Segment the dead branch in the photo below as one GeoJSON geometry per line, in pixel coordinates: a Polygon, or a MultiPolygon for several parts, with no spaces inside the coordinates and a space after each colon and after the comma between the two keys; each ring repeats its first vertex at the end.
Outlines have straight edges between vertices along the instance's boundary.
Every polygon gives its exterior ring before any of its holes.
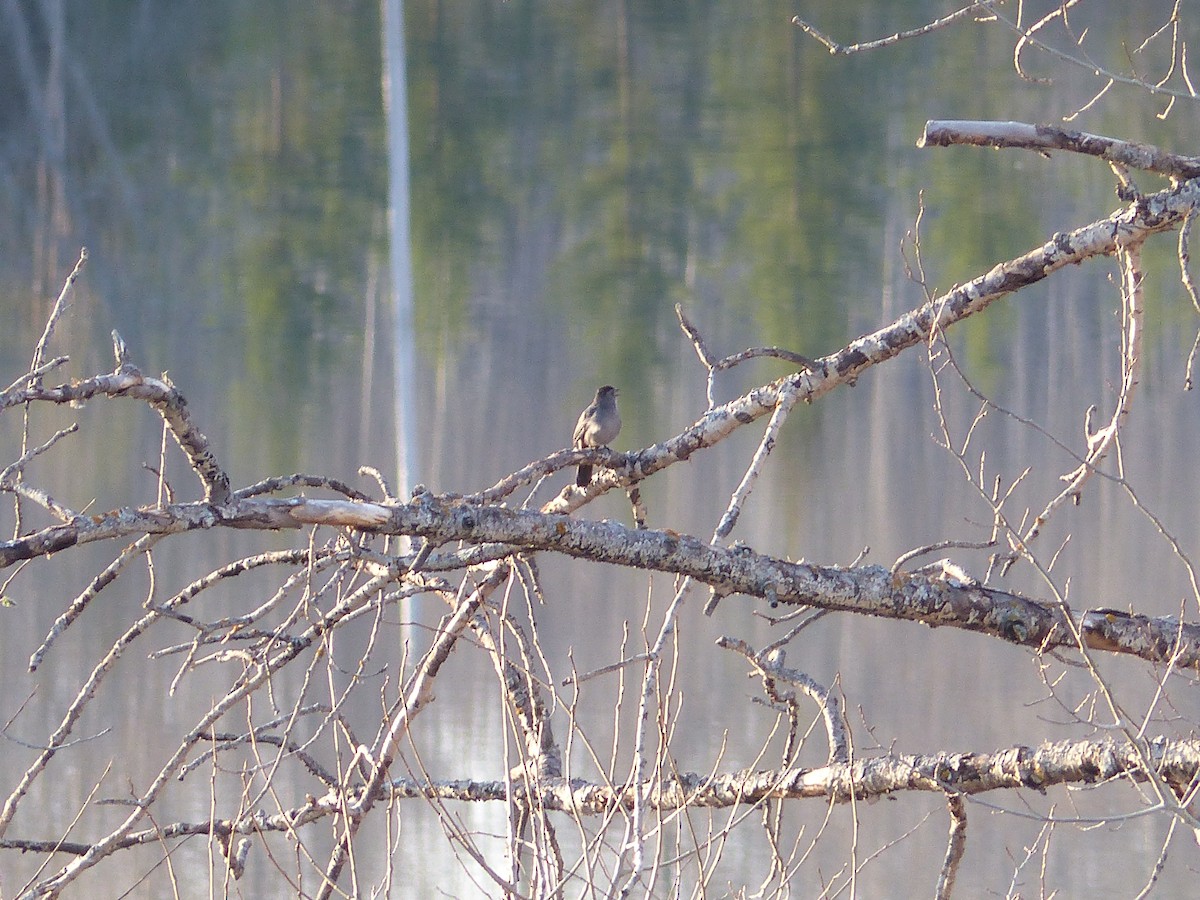
{"type": "MultiPolygon", "coordinates": [[[[613,787],[583,782],[551,779],[542,780],[537,803],[546,810],[598,815],[616,808],[632,809],[638,794],[650,808],[666,810],[686,807],[717,808],[760,803],[774,799],[819,799],[842,803],[884,796],[899,791],[949,792],[969,797],[1000,790],[1026,788],[1041,792],[1053,786],[1099,784],[1122,779],[1143,783],[1148,778],[1137,752],[1123,742],[1102,740],[1048,743],[1035,748],[1019,746],[982,753],[945,752],[927,755],[888,755],[813,768],[744,771],[720,775],[682,773],[646,783],[613,787]]],[[[421,784],[401,778],[379,788],[399,799],[430,796],[446,799],[509,801],[504,781],[456,781],[421,784]]],[[[1187,785],[1200,771],[1200,741],[1151,741],[1152,757],[1157,774],[1173,785],[1187,785]]],[[[526,790],[519,783],[512,788],[519,798],[526,790]]]]}
{"type": "Polygon", "coordinates": [[[145,401],[160,414],[204,486],[206,501],[218,506],[230,501],[229,476],[221,469],[210,449],[208,440],[193,423],[182,395],[169,382],[144,376],[135,367],[125,364],[112,373],[47,389],[35,386],[12,392],[0,398],[0,412],[10,406],[41,401],[59,404],[78,404],[98,396],[128,397],[145,401]]]}
{"type": "Polygon", "coordinates": [[[952,895],[959,867],[965,852],[967,824],[966,805],[962,795],[950,793],[947,797],[947,803],[950,819],[950,828],[946,855],[935,892],[936,900],[948,900],[952,895]]]}
{"type": "Polygon", "coordinates": [[[1046,124],[1032,124],[1017,122],[954,120],[931,120],[926,123],[922,136],[915,145],[919,148],[942,147],[957,145],[1031,150],[1045,154],[1051,151],[1063,151],[1093,156],[1112,163],[1173,178],[1188,179],[1200,176],[1200,157],[1175,154],[1149,144],[1130,142],[1046,124]]]}
{"type": "MultiPolygon", "coordinates": [[[[741,594],[785,604],[855,612],[976,631],[1020,645],[1042,648],[1075,646],[1065,608],[936,574],[894,573],[879,565],[848,568],[793,562],[761,554],[745,546],[719,547],[669,531],[632,529],[611,521],[597,522],[556,514],[483,506],[424,493],[405,504],[373,504],[304,498],[237,501],[218,515],[206,503],[177,504],[162,508],[117,510],[67,525],[54,526],[27,537],[0,543],[0,567],[86,542],[136,534],[171,534],[216,527],[287,529],[326,523],[380,533],[425,537],[436,543],[463,541],[558,552],[567,556],[687,576],[725,595],[741,594]]],[[[1180,648],[1163,657],[1159,638],[1120,643],[1120,651],[1158,662],[1171,657],[1183,668],[1200,665],[1200,626],[1147,618],[1145,627],[1154,635],[1170,634],[1168,646],[1180,648]]],[[[1107,642],[1102,650],[1117,649],[1107,642]]]]}
{"type": "Polygon", "coordinates": [[[924,36],[948,26],[960,20],[982,13],[990,13],[991,3],[984,0],[978,0],[945,16],[919,27],[890,35],[879,39],[847,45],[841,45],[798,16],[791,20],[793,24],[825,46],[832,55],[844,55],[873,50],[892,45],[903,40],[924,36]]]}

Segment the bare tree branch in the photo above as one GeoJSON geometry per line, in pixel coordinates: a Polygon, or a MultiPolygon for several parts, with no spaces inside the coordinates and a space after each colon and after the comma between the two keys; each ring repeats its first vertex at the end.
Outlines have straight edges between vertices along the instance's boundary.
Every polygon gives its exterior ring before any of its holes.
{"type": "Polygon", "coordinates": [[[1094,156],[1112,163],[1173,178],[1188,179],[1200,176],[1200,157],[1175,154],[1152,145],[1126,141],[1050,125],[1013,122],[951,120],[929,120],[916,147],[923,148],[963,145],[984,147],[1025,149],[1043,153],[1062,151],[1094,156]]]}

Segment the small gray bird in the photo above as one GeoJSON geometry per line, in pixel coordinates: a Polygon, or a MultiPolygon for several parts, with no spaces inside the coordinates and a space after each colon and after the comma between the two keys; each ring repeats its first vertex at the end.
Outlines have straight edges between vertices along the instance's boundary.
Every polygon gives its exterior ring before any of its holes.
{"type": "MultiPolygon", "coordinates": [[[[573,447],[578,448],[594,448],[607,446],[618,434],[621,428],[621,421],[616,402],[618,391],[611,384],[598,388],[595,399],[580,415],[573,436],[573,447]]],[[[579,464],[577,471],[576,486],[585,487],[591,483],[593,466],[589,464],[579,464]]]]}

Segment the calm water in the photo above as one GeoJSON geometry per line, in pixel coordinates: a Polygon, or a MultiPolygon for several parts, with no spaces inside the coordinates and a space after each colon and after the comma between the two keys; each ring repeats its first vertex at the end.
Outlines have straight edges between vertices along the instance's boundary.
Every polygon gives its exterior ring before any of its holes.
{"type": "MultiPolygon", "coordinates": [[[[511,3],[407,6],[416,356],[413,477],[436,490],[472,491],[567,442],[576,414],[601,382],[621,388],[625,448],[665,439],[704,412],[704,378],[673,317],[680,301],[718,354],[773,343],[818,357],[922,302],[898,251],[924,193],[923,252],[930,284],[943,289],[1116,206],[1108,168],[1088,159],[913,146],[927,118],[1054,120],[1098,89],[1085,75],[1030,58],[1053,88],[1021,83],[1010,70],[1011,39],[970,26],[867,56],[834,59],[787,24],[794,11],[770,4],[511,3]]],[[[9,382],[26,366],[48,307],[84,243],[92,259],[54,347],[80,376],[111,367],[108,332],[117,327],[146,372],[169,371],[237,484],[302,470],[353,480],[363,462],[394,473],[386,144],[376,4],[223,3],[102,8],[75,3],[20,6],[0,27],[0,199],[0,362],[9,382]]],[[[734,536],[766,551],[828,563],[883,562],[933,540],[985,537],[990,516],[952,457],[936,445],[931,376],[920,353],[912,353],[794,416],[734,536]]],[[[858,752],[976,750],[1095,735],[1045,695],[1053,679],[1068,709],[1094,689],[1080,672],[971,635],[830,615],[792,643],[788,663],[845,692],[858,752]]],[[[951,333],[958,357],[975,385],[1078,449],[1087,405],[1109,410],[1118,371],[1114,265],[1097,261],[1011,299],[951,333]]],[[[1200,545],[1189,450],[1200,442],[1197,398],[1180,388],[1197,316],[1180,288],[1169,235],[1150,247],[1145,378],[1121,451],[1129,479],[1190,553],[1200,545]]],[[[35,745],[49,734],[82,677],[146,599],[143,574],[106,593],[32,677],[24,664],[53,619],[115,551],[92,549],[28,569],[5,590],[19,604],[2,615],[0,720],[38,692],[9,732],[35,745]]],[[[55,838],[92,790],[96,759],[115,761],[100,796],[124,796],[226,680],[201,669],[170,698],[171,662],[146,672],[135,655],[107,686],[78,733],[101,736],[61,760],[11,833],[55,838]]],[[[1116,486],[1095,481],[1081,506],[1062,513],[1044,538],[1047,555],[1070,535],[1053,573],[1073,603],[1200,616],[1180,564],[1116,486]]],[[[777,633],[739,597],[703,620],[698,596],[683,618],[679,648],[680,724],[671,746],[681,769],[750,766],[773,723],[738,660],[712,646],[722,633],[763,645],[777,633]]],[[[128,403],[41,414],[44,431],[78,419],[91,438],[30,468],[30,477],[78,509],[153,501],[160,432],[153,416],[128,403]]],[[[548,604],[536,611],[545,657],[557,677],[613,663],[624,623],[640,626],[648,590],[644,577],[542,559],[548,604]]],[[[422,762],[437,777],[498,777],[503,733],[490,663],[460,650],[418,732],[422,762]]],[[[1107,831],[1055,830],[1043,877],[1039,860],[1021,873],[1016,892],[1126,897],[1148,880],[1168,823],[1148,816],[1107,831]]],[[[941,799],[908,795],[860,814],[859,859],[925,823],[862,871],[861,894],[931,893],[946,838],[941,799]]],[[[756,431],[667,472],[646,488],[651,525],[710,535],[753,450],[756,431]]],[[[1040,509],[1074,462],[1045,437],[994,414],[977,435],[991,479],[1031,471],[1011,503],[1040,509]]],[[[1041,825],[973,805],[962,896],[1004,891],[1041,825]]],[[[395,896],[477,896],[426,810],[404,809],[395,896]]],[[[1075,126],[1193,153],[1198,111],[1182,104],[1161,121],[1161,104],[1118,88],[1075,126]]],[[[842,40],[889,33],[945,11],[939,4],[861,4],[822,11],[821,23],[842,40]]],[[[238,535],[178,539],[157,561],[164,592],[257,545],[238,535]]],[[[1133,792],[1117,789],[1034,798],[988,796],[990,804],[1074,816],[1137,811],[1133,792]]],[[[1110,34],[1143,34],[1157,4],[1089,6],[1097,53],[1114,48],[1110,34]]],[[[847,859],[850,811],[840,811],[794,892],[807,897],[847,859]]],[[[1194,684],[1178,676],[1152,733],[1187,734],[1200,711],[1194,684]]],[[[594,745],[610,746],[615,683],[596,680],[581,695],[594,745]]],[[[765,863],[760,839],[748,838],[728,852],[720,884],[754,884],[765,863]]],[[[1153,681],[1142,664],[1101,660],[1131,710],[1144,710],[1153,681]]],[[[1194,847],[1180,841],[1161,875],[1164,894],[1193,884],[1194,847]]],[[[720,380],[721,399],[785,371],[763,362],[720,380]]],[[[173,862],[196,885],[207,885],[208,852],[195,840],[173,862]]],[[[951,421],[960,442],[975,407],[944,372],[951,421]]],[[[282,889],[260,854],[240,889],[259,897],[282,889]]],[[[456,809],[469,827],[503,834],[502,810],[456,809]]],[[[0,784],[9,785],[32,753],[14,743],[0,758],[0,784]]],[[[3,856],[0,885],[13,892],[30,861],[3,856]]],[[[250,584],[213,598],[235,610],[258,600],[250,584]]],[[[1047,589],[1019,567],[1008,584],[1044,597],[1047,589]]],[[[613,496],[586,514],[628,518],[627,506],[613,496]]],[[[12,459],[20,429],[7,414],[0,447],[12,459]]],[[[181,793],[170,812],[198,819],[207,811],[181,793]]],[[[793,827],[818,827],[824,810],[794,810],[793,827]]],[[[649,597],[660,615],[672,584],[654,578],[649,597]]],[[[167,874],[156,871],[134,893],[159,897],[167,874]]],[[[111,821],[103,810],[84,820],[79,838],[111,821]]],[[[983,555],[954,551],[966,568],[982,573],[983,555]]],[[[184,496],[194,489],[177,462],[170,474],[184,496]]],[[[165,627],[154,647],[182,639],[165,627]]]]}

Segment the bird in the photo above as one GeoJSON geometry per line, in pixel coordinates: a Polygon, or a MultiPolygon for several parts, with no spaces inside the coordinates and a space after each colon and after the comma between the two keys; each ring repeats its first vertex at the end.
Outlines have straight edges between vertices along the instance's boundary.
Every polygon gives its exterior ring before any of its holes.
{"type": "MultiPolygon", "coordinates": [[[[598,388],[594,401],[580,414],[573,436],[573,445],[576,449],[606,447],[618,435],[622,424],[616,401],[618,393],[617,389],[609,384],[598,388]]],[[[576,486],[587,487],[591,482],[593,466],[584,462],[577,467],[576,486]]]]}

